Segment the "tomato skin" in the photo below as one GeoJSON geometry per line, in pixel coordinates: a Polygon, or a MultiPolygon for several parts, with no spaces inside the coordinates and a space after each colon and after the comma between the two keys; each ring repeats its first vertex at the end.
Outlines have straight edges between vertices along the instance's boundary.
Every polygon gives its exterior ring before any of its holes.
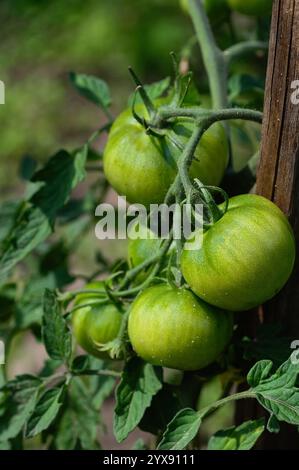
{"type": "MultiPolygon", "coordinates": [[[[122,319],[122,314],[118,311],[116,307],[107,301],[107,304],[96,305],[102,298],[95,294],[79,294],[76,298],[74,305],[76,306],[94,302],[95,305],[91,307],[82,307],[82,309],[75,310],[72,316],[72,324],[74,336],[81,347],[90,354],[101,359],[107,359],[110,357],[107,352],[98,350],[96,343],[104,344],[115,339],[119,331],[122,319]]],[[[99,289],[103,290],[103,283],[97,281],[88,284],[84,287],[87,289],[99,289]]]]}
{"type": "Polygon", "coordinates": [[[228,4],[232,10],[236,11],[243,14],[251,16],[263,16],[271,14],[272,8],[273,0],[228,0],[228,4]]]}
{"type": "Polygon", "coordinates": [[[212,305],[232,311],[239,311],[248,310],[257,306],[272,298],[286,283],[292,271],[295,258],[295,244],[293,232],[286,218],[277,206],[263,197],[251,194],[230,198],[228,212],[213,226],[204,233],[202,247],[195,250],[183,250],[181,261],[181,266],[183,275],[193,292],[201,298],[212,305]]]}
{"type": "Polygon", "coordinates": [[[129,337],[133,348],[140,357],[153,364],[175,369],[188,370],[197,370],[206,366],[216,360],[227,344],[231,336],[233,326],[231,314],[226,313],[207,304],[199,299],[190,291],[183,288],[177,289],[165,284],[160,284],[144,290],[136,299],[132,305],[129,318],[128,329],[129,337]]]}
{"type": "MultiPolygon", "coordinates": [[[[146,206],[162,203],[171,184],[174,180],[177,172],[177,161],[181,152],[169,137],[174,138],[184,147],[191,135],[194,125],[190,119],[177,119],[172,130],[168,130],[168,137],[161,139],[146,134],[145,129],[134,119],[130,108],[119,115],[112,126],[103,156],[104,170],[107,179],[117,192],[122,196],[126,196],[129,202],[142,204],[146,206]]],[[[193,161],[190,171],[191,177],[197,177],[205,184],[218,185],[222,178],[227,164],[228,152],[227,142],[224,130],[221,124],[217,123],[204,134],[195,153],[197,160],[193,161]]],[[[138,105],[135,109],[139,115],[146,116],[144,105],[138,105]]]]}
{"type": "Polygon", "coordinates": [[[159,249],[161,245],[161,239],[157,238],[153,232],[149,229],[142,226],[138,228],[139,238],[133,238],[133,234],[135,225],[129,230],[128,237],[128,263],[130,268],[134,268],[153,256],[159,249]]]}

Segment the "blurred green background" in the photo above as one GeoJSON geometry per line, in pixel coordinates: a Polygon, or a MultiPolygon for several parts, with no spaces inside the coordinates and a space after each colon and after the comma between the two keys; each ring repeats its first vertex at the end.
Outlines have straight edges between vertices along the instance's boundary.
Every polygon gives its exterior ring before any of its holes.
{"type": "Polygon", "coordinates": [[[126,67],[133,65],[140,75],[145,77],[149,82],[169,74],[171,67],[169,56],[170,50],[180,50],[192,33],[191,24],[181,11],[176,0],[85,0],[69,0],[65,2],[58,0],[2,0],[0,6],[2,22],[0,48],[0,79],[6,84],[6,104],[0,107],[1,131],[1,147],[0,182],[2,193],[11,193],[15,186],[20,159],[26,154],[41,160],[47,159],[51,153],[62,147],[73,148],[80,144],[97,128],[102,117],[97,109],[78,96],[69,83],[68,72],[73,71],[97,75],[109,83],[113,96],[113,106],[115,111],[124,106],[133,87],[126,67]]]}
{"type": "MultiPolygon", "coordinates": [[[[128,95],[134,89],[126,67],[131,64],[146,83],[163,78],[171,73],[170,51],[188,54],[186,49],[193,35],[192,25],[187,15],[183,13],[177,0],[70,0],[63,2],[59,0],[2,0],[0,4],[0,15],[2,20],[0,48],[0,79],[6,84],[6,104],[0,107],[1,131],[0,187],[2,195],[19,194],[23,188],[17,180],[20,162],[26,154],[40,161],[45,161],[53,152],[62,147],[72,149],[83,142],[100,125],[102,117],[98,110],[78,96],[69,83],[68,72],[73,71],[96,75],[106,80],[111,87],[113,99],[113,112],[117,112],[126,104],[128,95]]],[[[237,26],[213,19],[214,30],[221,46],[225,47],[235,41],[237,36],[242,39],[256,36],[256,22],[240,15],[237,19],[237,26]]],[[[233,73],[247,73],[246,69],[250,68],[250,72],[263,76],[265,61],[255,57],[237,64],[233,73]]],[[[205,76],[203,72],[198,49],[196,45],[190,60],[195,71],[198,84],[204,92],[207,88],[205,76]]]]}

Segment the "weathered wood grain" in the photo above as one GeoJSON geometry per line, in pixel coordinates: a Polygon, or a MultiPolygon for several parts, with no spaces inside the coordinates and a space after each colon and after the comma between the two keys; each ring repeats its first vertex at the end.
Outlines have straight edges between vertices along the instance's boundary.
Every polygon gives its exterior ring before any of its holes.
{"type": "MultiPolygon", "coordinates": [[[[299,0],[276,0],[274,3],[270,44],[270,48],[266,86],[266,93],[262,134],[261,159],[257,179],[257,193],[270,199],[276,203],[288,217],[294,230],[298,252],[299,254],[299,105],[292,102],[294,91],[292,84],[295,80],[299,80],[299,0]]],[[[292,335],[297,334],[299,340],[299,292],[299,255],[298,257],[293,276],[287,286],[275,299],[265,306],[265,321],[277,319],[284,322],[292,335]]]]}
{"type": "MultiPolygon", "coordinates": [[[[257,193],[275,202],[287,216],[294,230],[298,255],[293,275],[283,290],[270,302],[263,306],[263,319],[264,323],[279,322],[285,327],[285,333],[293,339],[299,339],[299,104],[293,103],[291,98],[294,91],[292,84],[295,80],[299,80],[299,0],[274,0],[267,74],[262,134],[261,157],[257,178],[257,193]]],[[[299,441],[297,428],[285,425],[279,435],[266,434],[258,447],[264,449],[286,449],[299,448],[299,441]]],[[[242,421],[265,414],[256,403],[249,402],[245,405],[239,404],[237,412],[237,420],[242,421]]],[[[252,331],[256,328],[257,314],[253,313],[251,318],[245,319],[246,326],[252,331]]]]}

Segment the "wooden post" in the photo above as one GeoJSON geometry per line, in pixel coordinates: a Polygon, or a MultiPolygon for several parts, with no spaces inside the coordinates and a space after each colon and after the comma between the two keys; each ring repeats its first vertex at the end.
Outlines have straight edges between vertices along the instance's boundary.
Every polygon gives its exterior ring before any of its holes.
{"type": "MultiPolygon", "coordinates": [[[[289,282],[279,295],[263,307],[263,317],[265,323],[278,322],[284,326],[287,334],[294,339],[299,339],[299,98],[299,0],[274,0],[267,74],[261,152],[261,158],[257,178],[257,193],[275,202],[288,217],[294,230],[297,248],[297,260],[293,274],[289,282]]],[[[283,426],[280,435],[266,434],[259,447],[266,449],[288,449],[299,448],[299,436],[296,427],[283,426]]],[[[246,403],[242,418],[250,419],[254,416],[260,416],[264,412],[255,404],[246,403]]],[[[256,324],[256,316],[252,316],[249,327],[253,328],[256,324]]]]}
{"type": "MultiPolygon", "coordinates": [[[[261,151],[261,159],[257,179],[257,193],[270,199],[277,204],[289,219],[295,233],[298,255],[299,253],[299,0],[275,0],[273,10],[269,57],[267,76],[261,151]]],[[[293,275],[285,290],[265,307],[265,320],[275,320],[285,323],[291,335],[297,334],[299,340],[299,255],[293,275]]]]}

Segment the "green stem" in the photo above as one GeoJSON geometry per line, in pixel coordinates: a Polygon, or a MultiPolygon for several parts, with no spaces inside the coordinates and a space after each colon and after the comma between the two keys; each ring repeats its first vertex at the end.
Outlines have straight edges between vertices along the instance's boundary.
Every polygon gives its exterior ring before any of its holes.
{"type": "Polygon", "coordinates": [[[83,295],[87,294],[88,295],[93,294],[91,295],[107,296],[106,292],[105,290],[87,289],[80,289],[73,291],[60,294],[59,295],[58,299],[61,301],[65,301],[69,302],[79,295],[83,295]]]}
{"type": "Polygon", "coordinates": [[[268,43],[261,41],[254,40],[250,41],[246,41],[235,44],[224,51],[224,55],[226,62],[228,65],[240,57],[249,52],[259,51],[257,50],[267,51],[269,46],[268,47],[268,43]]]}
{"type": "Polygon", "coordinates": [[[101,133],[106,131],[107,132],[109,131],[111,126],[113,122],[113,117],[112,117],[109,112],[109,121],[100,128],[94,132],[93,133],[89,138],[87,142],[88,145],[92,144],[99,136],[101,133]]]}
{"type": "Polygon", "coordinates": [[[246,391],[234,394],[219,400],[207,406],[200,410],[199,411],[200,416],[204,417],[208,414],[220,407],[232,401],[239,401],[237,400],[252,398],[250,399],[256,398],[256,393],[250,390],[249,390],[247,391],[246,391]]]}
{"type": "MultiPolygon", "coordinates": [[[[161,267],[165,256],[173,240],[172,234],[171,232],[169,238],[163,246],[158,252],[157,263],[145,281],[141,284],[137,286],[130,289],[111,292],[111,295],[118,297],[127,297],[138,293],[142,290],[149,286],[153,279],[156,275],[161,267]]],[[[143,266],[151,260],[148,260],[137,267],[143,266]]],[[[136,277],[136,273],[134,277],[136,277]]],[[[130,273],[130,271],[127,272],[130,273]]]]}
{"type": "Polygon", "coordinates": [[[181,159],[178,164],[178,169],[181,181],[183,185],[186,196],[192,190],[193,186],[190,180],[189,171],[190,166],[197,146],[200,140],[200,139],[204,132],[203,126],[200,125],[195,127],[191,137],[188,142],[181,156],[181,159]]]}
{"type": "Polygon", "coordinates": [[[125,344],[126,337],[127,333],[128,321],[130,313],[130,308],[128,308],[123,315],[121,325],[117,336],[117,340],[119,341],[121,345],[125,344]]]}
{"type": "Polygon", "coordinates": [[[92,302],[84,304],[77,305],[67,312],[67,316],[71,315],[72,314],[76,311],[81,309],[91,307],[95,307],[99,305],[103,305],[109,303],[109,302],[108,298],[104,299],[103,299],[96,302],[92,302]]]}
{"type": "Polygon", "coordinates": [[[160,108],[155,120],[154,125],[158,125],[160,121],[180,117],[186,117],[197,120],[201,120],[207,122],[209,121],[213,123],[218,121],[233,120],[247,120],[259,123],[262,123],[263,115],[261,112],[249,109],[243,108],[232,108],[216,110],[212,110],[204,109],[199,107],[189,108],[173,108],[166,106],[160,108]]]}
{"type": "Polygon", "coordinates": [[[201,49],[204,64],[208,74],[209,84],[211,93],[213,108],[226,108],[228,103],[227,96],[227,67],[223,52],[218,48],[203,5],[201,0],[189,0],[189,12],[194,25],[199,45],[201,49]]]}
{"type": "Polygon", "coordinates": [[[116,371],[108,370],[84,370],[84,371],[76,373],[73,373],[73,375],[88,376],[92,375],[95,376],[103,376],[120,377],[121,375],[121,373],[116,371]]]}

